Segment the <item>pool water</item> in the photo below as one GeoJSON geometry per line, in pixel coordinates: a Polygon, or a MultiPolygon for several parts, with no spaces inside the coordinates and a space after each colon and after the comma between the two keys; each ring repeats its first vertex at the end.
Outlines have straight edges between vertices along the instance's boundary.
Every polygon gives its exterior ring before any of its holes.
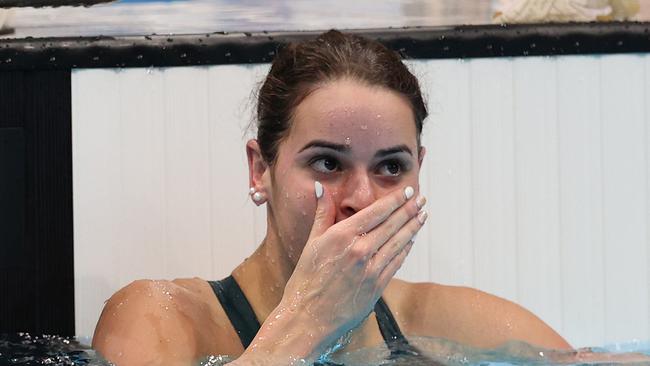
{"type": "Polygon", "coordinates": [[[41,365],[64,366],[88,365],[99,366],[110,365],[110,363],[102,359],[95,351],[71,338],[52,335],[41,335],[37,336],[26,333],[17,333],[19,334],[0,335],[0,366],[11,365],[30,366],[41,365]]]}
{"type": "MultiPolygon", "coordinates": [[[[575,362],[575,353],[543,350],[520,342],[513,342],[494,350],[483,350],[475,349],[453,342],[435,338],[418,337],[409,339],[410,343],[422,351],[422,355],[434,361],[426,361],[411,357],[386,361],[389,352],[385,346],[365,349],[340,355],[333,361],[344,362],[346,366],[397,365],[478,365],[482,366],[531,365],[650,365],[650,342],[632,342],[600,348],[584,349],[580,350],[586,355],[581,362],[575,362]]],[[[92,366],[108,366],[112,365],[93,350],[74,339],[59,336],[43,335],[36,336],[25,333],[0,335],[0,365],[34,366],[38,365],[67,366],[87,365],[92,366]]],[[[198,363],[202,366],[226,364],[230,359],[223,356],[210,356],[198,363]]]]}

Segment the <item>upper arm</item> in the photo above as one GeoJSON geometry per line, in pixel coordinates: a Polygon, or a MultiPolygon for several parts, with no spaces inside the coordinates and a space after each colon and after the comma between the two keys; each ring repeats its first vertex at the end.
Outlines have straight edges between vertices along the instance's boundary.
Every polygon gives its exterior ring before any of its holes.
{"type": "Polygon", "coordinates": [[[93,347],[108,360],[120,366],[157,365],[187,365],[196,360],[197,347],[191,322],[185,316],[173,296],[182,296],[180,287],[168,281],[149,281],[143,280],[134,282],[119,291],[107,301],[97,325],[93,339],[93,347]]]}
{"type": "Polygon", "coordinates": [[[543,321],[529,311],[518,305],[505,299],[474,289],[463,287],[444,286],[432,284],[413,284],[411,291],[413,295],[408,296],[415,304],[412,314],[414,321],[409,322],[417,335],[442,337],[480,348],[494,348],[500,346],[509,341],[522,341],[535,346],[551,349],[571,349],[570,345],[562,337],[543,321]]]}

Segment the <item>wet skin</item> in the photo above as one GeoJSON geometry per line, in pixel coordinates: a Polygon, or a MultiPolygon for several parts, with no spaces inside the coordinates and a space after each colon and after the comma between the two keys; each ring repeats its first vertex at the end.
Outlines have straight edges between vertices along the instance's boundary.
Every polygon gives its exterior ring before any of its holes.
{"type": "Polygon", "coordinates": [[[296,109],[289,135],[279,147],[276,164],[263,172],[260,180],[256,179],[254,171],[252,185],[268,196],[269,227],[268,234],[282,246],[293,265],[297,261],[311,229],[315,212],[314,181],[319,181],[334,198],[336,209],[336,222],[344,220],[388,193],[400,187],[412,186],[418,192],[418,178],[420,163],[424,155],[424,149],[418,149],[414,117],[408,101],[394,92],[378,87],[369,87],[352,80],[341,80],[316,88],[296,109]]]}
{"type": "MultiPolygon", "coordinates": [[[[256,341],[263,353],[243,348],[235,331],[206,281],[199,279],[167,281],[137,281],[119,291],[108,302],[96,329],[93,346],[120,366],[152,364],[185,365],[209,354],[243,355],[241,360],[267,360],[270,354],[309,354],[309,330],[341,331],[365,316],[372,307],[373,296],[383,296],[406,335],[448,338],[471,346],[490,348],[511,340],[522,340],[542,347],[567,349],[571,347],[557,333],[528,311],[506,300],[473,289],[425,283],[415,284],[389,279],[405,258],[405,245],[421,226],[416,221],[419,208],[415,202],[419,192],[418,176],[424,153],[417,143],[417,135],[412,110],[406,99],[392,91],[351,80],[343,79],[319,85],[296,107],[289,133],[280,143],[276,160],[271,166],[264,161],[255,139],[247,143],[250,178],[249,184],[265,198],[257,205],[267,205],[267,234],[257,250],[234,270],[233,274],[252,306],[257,318],[264,323],[256,341]],[[382,221],[380,227],[394,235],[371,243],[374,228],[359,239],[359,243],[368,242],[369,255],[359,256],[360,251],[351,251],[358,264],[367,265],[399,235],[399,245],[392,245],[401,255],[378,258],[390,271],[374,284],[365,280],[366,272],[352,272],[359,269],[348,256],[349,241],[340,242],[331,238],[356,230],[363,223],[360,218],[382,221]],[[322,182],[325,192],[324,198],[316,200],[314,181],[322,182]],[[406,186],[414,187],[414,197],[405,201],[402,192],[406,186]],[[294,317],[284,310],[294,303],[299,310],[294,317]],[[337,307],[337,303],[353,304],[359,298],[362,305],[337,307]],[[332,262],[329,271],[319,271],[327,261],[332,262]],[[313,222],[324,212],[331,217],[313,222]],[[275,315],[281,315],[273,329],[268,325],[276,320],[275,315]],[[318,240],[309,240],[316,231],[318,240]],[[314,328],[319,319],[327,320],[314,328]],[[391,208],[391,201],[400,203],[391,208]]],[[[353,331],[349,349],[374,346],[383,342],[372,314],[353,331]]]]}

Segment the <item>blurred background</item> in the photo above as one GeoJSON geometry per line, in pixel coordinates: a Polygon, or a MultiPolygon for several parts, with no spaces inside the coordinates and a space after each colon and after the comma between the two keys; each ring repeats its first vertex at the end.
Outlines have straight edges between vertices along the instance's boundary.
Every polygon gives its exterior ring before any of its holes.
{"type": "Polygon", "coordinates": [[[467,24],[487,24],[495,21],[495,14],[505,11],[511,15],[503,18],[508,22],[550,20],[590,20],[588,15],[575,11],[576,6],[589,9],[589,14],[605,7],[631,7],[634,11],[625,18],[633,20],[650,20],[650,7],[645,0],[426,0],[388,0],[384,1],[366,0],[351,1],[347,0],[298,1],[234,0],[124,0],[118,1],[40,0],[36,1],[0,0],[0,7],[35,4],[97,4],[92,6],[61,6],[19,7],[0,11],[0,37],[9,38],[79,36],[91,36],[95,35],[118,36],[150,34],[191,34],[221,31],[227,32],[242,31],[283,31],[316,30],[335,28],[349,29],[454,25],[467,24]],[[560,11],[572,13],[559,18],[551,13],[560,11]]]}

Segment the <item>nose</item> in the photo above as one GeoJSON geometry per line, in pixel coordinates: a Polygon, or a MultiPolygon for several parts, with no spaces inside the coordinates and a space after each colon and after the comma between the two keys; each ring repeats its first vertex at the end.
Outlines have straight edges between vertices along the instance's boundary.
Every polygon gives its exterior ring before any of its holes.
{"type": "Polygon", "coordinates": [[[349,217],[373,203],[376,199],[375,188],[372,183],[371,179],[366,171],[355,171],[348,176],[340,190],[341,199],[340,199],[337,222],[349,217]]]}

